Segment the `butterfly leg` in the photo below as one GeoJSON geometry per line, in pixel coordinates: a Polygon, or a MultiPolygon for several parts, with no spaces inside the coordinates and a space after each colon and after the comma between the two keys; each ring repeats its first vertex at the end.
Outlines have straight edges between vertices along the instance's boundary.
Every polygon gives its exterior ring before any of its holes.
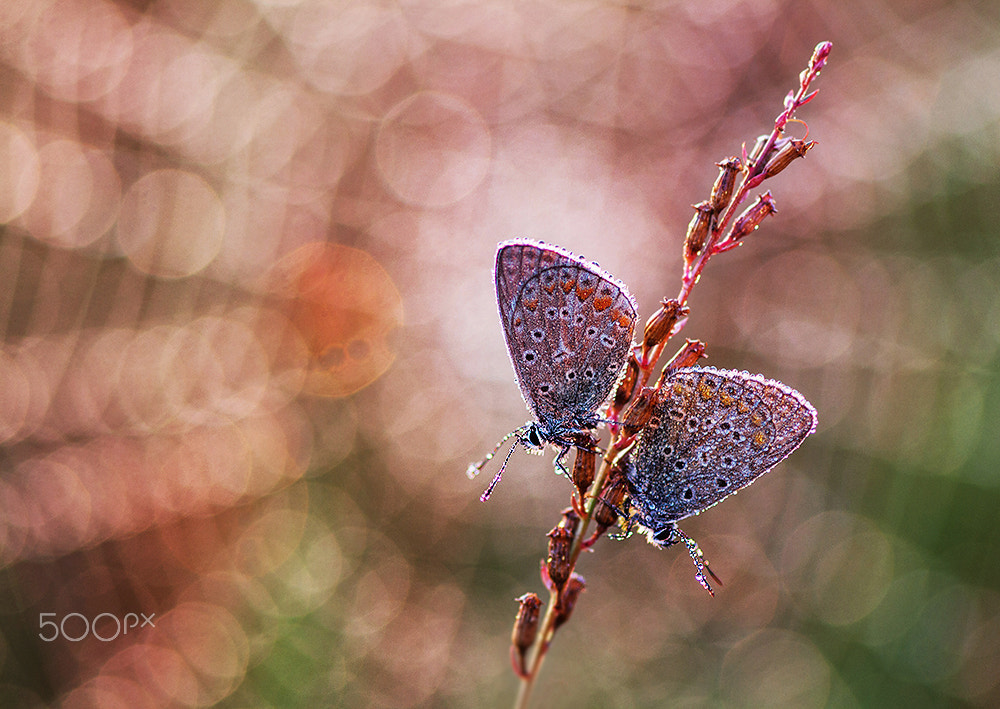
{"type": "Polygon", "coordinates": [[[571,477],[569,472],[566,467],[562,464],[562,460],[569,452],[572,447],[570,444],[562,444],[560,450],[554,461],[554,468],[557,473],[567,477],[571,477]]]}

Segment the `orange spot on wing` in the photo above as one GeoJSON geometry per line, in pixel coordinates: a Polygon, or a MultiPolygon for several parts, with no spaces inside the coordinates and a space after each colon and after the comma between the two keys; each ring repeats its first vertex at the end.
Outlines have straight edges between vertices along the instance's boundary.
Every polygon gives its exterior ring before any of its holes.
{"type": "Polygon", "coordinates": [[[605,310],[610,307],[613,303],[613,299],[608,296],[603,295],[594,299],[594,307],[597,312],[601,312],[605,310]]]}
{"type": "Polygon", "coordinates": [[[753,446],[760,448],[765,446],[767,442],[767,438],[766,434],[762,431],[757,431],[752,438],[753,446]]]}
{"type": "Polygon", "coordinates": [[[538,303],[538,298],[523,301],[523,304],[526,309],[533,312],[537,309],[538,303]]]}
{"type": "Polygon", "coordinates": [[[585,301],[593,295],[596,290],[596,286],[586,287],[578,286],[576,290],[577,296],[581,302],[585,301]]]}

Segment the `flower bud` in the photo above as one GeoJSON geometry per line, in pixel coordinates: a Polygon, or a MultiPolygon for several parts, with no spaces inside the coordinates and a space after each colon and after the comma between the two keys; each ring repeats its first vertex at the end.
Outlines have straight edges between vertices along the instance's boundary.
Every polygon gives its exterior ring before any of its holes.
{"type": "Polygon", "coordinates": [[[814,76],[819,74],[824,67],[832,49],[832,43],[828,41],[824,41],[819,43],[815,48],[809,63],[809,70],[814,76]]]}

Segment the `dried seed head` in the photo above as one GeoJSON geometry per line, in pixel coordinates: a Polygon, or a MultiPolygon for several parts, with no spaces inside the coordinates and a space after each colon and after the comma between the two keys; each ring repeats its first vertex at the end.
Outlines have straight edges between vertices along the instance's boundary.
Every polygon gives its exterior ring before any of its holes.
{"type": "Polygon", "coordinates": [[[766,217],[776,212],[773,199],[769,191],[757,197],[759,198],[739,216],[734,225],[731,233],[727,238],[727,242],[736,243],[743,239],[755,231],[766,217]]]}
{"type": "Polygon", "coordinates": [[[619,469],[615,468],[611,472],[608,482],[595,504],[593,515],[597,528],[590,543],[615,524],[621,515],[621,510],[626,494],[627,486],[624,475],[619,469]]]}
{"type": "Polygon", "coordinates": [[[514,670],[520,677],[526,678],[525,653],[532,645],[536,637],[539,624],[540,609],[543,604],[537,594],[530,592],[516,599],[520,603],[513,629],[511,639],[511,657],[514,670]]]}
{"type": "MultiPolygon", "coordinates": [[[[748,167],[752,169],[760,163],[762,153],[770,140],[770,135],[762,135],[757,138],[754,146],[746,158],[748,167]]],[[[764,159],[766,160],[774,149],[772,144],[768,151],[768,155],[764,159]]]]}
{"type": "Polygon", "coordinates": [[[516,599],[519,605],[512,636],[512,644],[520,649],[527,649],[534,641],[537,632],[540,610],[543,603],[537,594],[529,592],[516,599]]]}
{"type": "Polygon", "coordinates": [[[709,201],[703,201],[692,206],[695,210],[695,214],[688,226],[684,246],[684,255],[685,263],[689,265],[702,251],[706,243],[715,213],[709,201]]]}
{"type": "Polygon", "coordinates": [[[585,579],[580,575],[574,572],[571,576],[560,594],[556,610],[556,615],[554,623],[554,628],[558,628],[569,619],[571,615],[580,594],[585,588],[585,579]]]}
{"type": "Polygon", "coordinates": [[[546,574],[548,579],[553,583],[555,588],[561,588],[569,577],[571,569],[570,558],[570,551],[574,537],[574,533],[568,529],[559,525],[549,532],[548,554],[546,560],[546,574]]]}
{"type": "Polygon", "coordinates": [[[709,203],[714,213],[719,214],[728,206],[735,188],[737,176],[743,169],[743,162],[737,157],[733,156],[717,163],[720,172],[712,188],[709,203]]]}
{"type": "Polygon", "coordinates": [[[682,305],[675,299],[664,299],[661,303],[661,307],[653,314],[645,324],[642,347],[644,355],[655,347],[665,342],[682,327],[690,311],[688,307],[682,305]]]}
{"type": "Polygon", "coordinates": [[[580,500],[584,498],[594,479],[596,464],[596,452],[597,438],[591,434],[585,432],[577,435],[577,445],[571,477],[574,485],[578,491],[580,500]]]}
{"type": "Polygon", "coordinates": [[[580,516],[574,507],[569,507],[564,509],[561,513],[563,517],[559,525],[561,527],[568,530],[572,534],[575,536],[577,532],[580,520],[580,516]]]}
{"type": "Polygon", "coordinates": [[[663,368],[654,388],[658,390],[662,389],[667,378],[673,370],[684,367],[688,367],[695,366],[700,358],[705,357],[706,346],[702,341],[688,339],[685,343],[663,368]]]}
{"type": "Polygon", "coordinates": [[[702,341],[687,339],[685,343],[664,367],[665,372],[671,371],[678,368],[695,366],[700,358],[705,357],[706,346],[702,341]]]}
{"type": "Polygon", "coordinates": [[[626,369],[615,393],[611,410],[620,411],[629,400],[634,392],[638,379],[640,371],[639,361],[634,353],[630,353],[626,369]]]}
{"type": "Polygon", "coordinates": [[[656,390],[648,387],[644,387],[626,412],[623,418],[623,431],[626,436],[634,436],[646,425],[653,413],[653,404],[656,398],[656,390]]]}
{"type": "Polygon", "coordinates": [[[816,145],[816,141],[806,141],[795,139],[791,139],[784,143],[770,158],[765,166],[762,174],[765,179],[778,174],[796,159],[804,157],[811,148],[816,145]]]}

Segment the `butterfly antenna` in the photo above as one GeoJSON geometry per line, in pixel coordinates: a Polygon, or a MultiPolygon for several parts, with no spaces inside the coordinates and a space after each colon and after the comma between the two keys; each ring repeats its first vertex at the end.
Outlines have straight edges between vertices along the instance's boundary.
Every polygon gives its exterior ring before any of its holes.
{"type": "MultiPolygon", "coordinates": [[[[485,503],[488,500],[497,484],[498,484],[509,460],[521,439],[519,437],[513,446],[512,445],[505,458],[500,468],[488,487],[485,492],[481,495],[480,500],[485,503]]],[[[509,434],[505,439],[510,437],[509,434]]]]}
{"type": "Polygon", "coordinates": [[[714,597],[714,591],[706,577],[706,572],[717,583],[721,586],[723,583],[711,569],[708,562],[700,548],[696,542],[685,534],[679,529],[675,528],[675,533],[684,543],[697,570],[696,578],[703,587],[714,597]]]}
{"type": "Polygon", "coordinates": [[[505,443],[513,437],[520,437],[523,433],[524,427],[520,427],[504,436],[495,446],[490,453],[486,455],[483,459],[476,463],[471,463],[466,470],[466,474],[469,479],[475,478],[496,454],[505,443]]]}

